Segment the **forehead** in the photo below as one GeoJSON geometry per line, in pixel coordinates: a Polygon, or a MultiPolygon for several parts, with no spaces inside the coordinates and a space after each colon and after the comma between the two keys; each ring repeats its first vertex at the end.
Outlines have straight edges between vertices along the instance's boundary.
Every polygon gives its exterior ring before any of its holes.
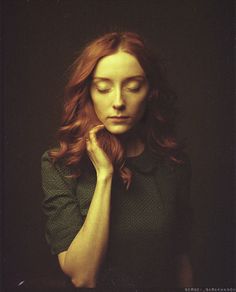
{"type": "Polygon", "coordinates": [[[114,80],[119,79],[123,79],[134,76],[141,75],[145,76],[145,74],[141,66],[136,58],[132,55],[128,53],[121,51],[120,51],[116,53],[102,58],[98,63],[94,71],[93,76],[93,77],[97,77],[113,79],[114,80]]]}

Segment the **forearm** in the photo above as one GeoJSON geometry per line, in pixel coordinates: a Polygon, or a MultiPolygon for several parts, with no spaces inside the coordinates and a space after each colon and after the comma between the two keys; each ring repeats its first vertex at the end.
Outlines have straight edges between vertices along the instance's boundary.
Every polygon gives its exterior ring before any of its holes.
{"type": "Polygon", "coordinates": [[[81,229],[72,242],[65,255],[62,267],[65,273],[70,276],[74,285],[80,287],[94,287],[96,284],[96,276],[103,259],[106,252],[109,233],[110,202],[111,192],[112,175],[98,175],[94,194],[86,219],[81,229]]]}

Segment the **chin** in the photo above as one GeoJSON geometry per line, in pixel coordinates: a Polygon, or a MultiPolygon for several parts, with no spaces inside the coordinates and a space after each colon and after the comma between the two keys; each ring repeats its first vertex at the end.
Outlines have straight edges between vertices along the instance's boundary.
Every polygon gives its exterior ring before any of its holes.
{"type": "Polygon", "coordinates": [[[105,126],[107,130],[108,131],[112,134],[117,135],[121,135],[126,133],[133,127],[130,127],[122,125],[117,125],[115,126],[109,126],[107,127],[105,126]]]}

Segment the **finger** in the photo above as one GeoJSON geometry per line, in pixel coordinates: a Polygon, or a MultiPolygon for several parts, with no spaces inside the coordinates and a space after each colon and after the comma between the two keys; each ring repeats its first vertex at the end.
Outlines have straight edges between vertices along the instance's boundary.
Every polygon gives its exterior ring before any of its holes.
{"type": "Polygon", "coordinates": [[[89,131],[89,138],[92,143],[96,143],[97,142],[96,137],[97,132],[103,129],[104,129],[105,126],[103,125],[98,125],[96,126],[89,131]]]}
{"type": "Polygon", "coordinates": [[[90,151],[91,147],[91,143],[90,143],[89,139],[86,138],[86,147],[87,151],[90,151]]]}
{"type": "Polygon", "coordinates": [[[90,131],[95,132],[97,132],[105,127],[104,124],[101,124],[97,125],[90,130],[90,131]]]}

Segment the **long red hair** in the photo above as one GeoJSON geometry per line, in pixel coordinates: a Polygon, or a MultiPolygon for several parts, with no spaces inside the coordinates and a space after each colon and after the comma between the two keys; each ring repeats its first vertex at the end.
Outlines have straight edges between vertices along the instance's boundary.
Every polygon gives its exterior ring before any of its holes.
{"type": "MultiPolygon", "coordinates": [[[[147,109],[142,120],[144,129],[143,133],[143,137],[145,144],[158,158],[165,157],[177,162],[179,162],[178,158],[179,147],[174,134],[176,113],[175,106],[176,96],[169,88],[166,81],[163,76],[158,62],[156,58],[147,47],[138,34],[130,32],[122,32],[124,33],[112,32],[104,35],[89,43],[72,65],[72,72],[71,77],[65,89],[65,103],[62,124],[58,132],[59,148],[50,152],[51,157],[56,161],[63,158],[65,164],[71,168],[74,176],[77,177],[83,172],[83,160],[87,160],[86,149],[86,144],[85,140],[91,128],[100,123],[94,111],[90,95],[90,87],[92,78],[92,74],[99,60],[104,57],[116,53],[119,49],[136,57],[145,73],[149,84],[149,95],[147,109]]],[[[125,147],[117,136],[113,135],[106,130],[102,130],[98,136],[98,142],[107,154],[119,174],[125,183],[130,183],[131,173],[125,166],[125,147]]]]}

